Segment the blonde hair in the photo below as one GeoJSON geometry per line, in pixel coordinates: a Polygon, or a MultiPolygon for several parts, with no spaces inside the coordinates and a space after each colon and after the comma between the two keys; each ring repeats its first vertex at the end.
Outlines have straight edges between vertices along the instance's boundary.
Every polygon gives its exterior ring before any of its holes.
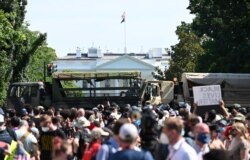
{"type": "Polygon", "coordinates": [[[237,132],[241,133],[242,137],[243,136],[246,140],[247,138],[246,134],[247,132],[246,128],[244,124],[239,122],[237,122],[233,124],[232,128],[236,130],[237,130],[237,132]]]}

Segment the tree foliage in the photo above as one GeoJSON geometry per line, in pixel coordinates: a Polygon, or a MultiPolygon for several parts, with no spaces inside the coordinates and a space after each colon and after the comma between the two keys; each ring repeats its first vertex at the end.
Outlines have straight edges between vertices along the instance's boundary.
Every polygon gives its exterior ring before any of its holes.
{"type": "Polygon", "coordinates": [[[27,75],[28,66],[35,56],[35,54],[39,48],[45,44],[46,38],[46,34],[42,34],[38,32],[33,32],[28,29],[28,25],[24,22],[26,10],[25,9],[27,4],[27,0],[0,0],[0,105],[2,105],[5,99],[6,95],[6,91],[10,82],[23,81],[28,78],[24,75],[27,75]]]}
{"type": "Polygon", "coordinates": [[[196,35],[200,37],[206,35],[208,38],[204,41],[203,46],[206,54],[202,55],[199,59],[197,66],[197,71],[210,72],[231,72],[235,73],[242,72],[249,72],[250,68],[250,12],[250,0],[224,0],[220,1],[216,0],[190,0],[189,8],[192,14],[196,16],[192,24],[192,28],[196,35]]]}
{"type": "Polygon", "coordinates": [[[196,65],[197,63],[198,57],[204,53],[204,51],[202,47],[201,46],[201,38],[197,37],[191,28],[191,25],[183,22],[182,23],[181,25],[177,27],[176,33],[178,37],[179,41],[179,43],[171,47],[170,53],[171,57],[171,59],[169,63],[170,67],[169,68],[165,73],[166,80],[167,79],[172,80],[173,77],[177,77],[180,78],[181,74],[184,72],[195,72],[196,65]]]}
{"type": "Polygon", "coordinates": [[[54,49],[47,46],[47,44],[44,44],[38,48],[35,53],[31,58],[30,62],[25,72],[25,76],[24,76],[26,81],[38,81],[43,79],[44,73],[44,64],[46,68],[46,65],[57,59],[56,53],[54,49]]]}

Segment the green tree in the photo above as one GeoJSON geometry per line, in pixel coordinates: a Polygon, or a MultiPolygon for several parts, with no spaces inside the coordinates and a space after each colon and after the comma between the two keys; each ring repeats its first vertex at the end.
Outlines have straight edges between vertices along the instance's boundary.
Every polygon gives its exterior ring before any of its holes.
{"type": "Polygon", "coordinates": [[[39,34],[35,37],[33,37],[33,33],[28,29],[26,24],[24,24],[25,15],[26,11],[25,9],[27,4],[27,0],[0,0],[0,10],[2,10],[4,14],[8,15],[12,15],[7,17],[8,22],[12,30],[13,34],[9,34],[5,35],[10,38],[5,42],[9,44],[9,47],[7,47],[3,49],[6,53],[8,58],[9,67],[8,67],[6,76],[7,82],[10,81],[12,82],[17,81],[22,81],[24,77],[23,76],[30,60],[30,59],[40,45],[42,45],[46,40],[46,34],[39,34]]]}
{"type": "Polygon", "coordinates": [[[30,62],[27,68],[26,67],[25,77],[26,81],[38,81],[43,79],[44,73],[44,64],[46,65],[51,62],[57,59],[56,53],[54,49],[47,46],[47,44],[44,44],[37,49],[35,53],[31,58],[30,62]]]}
{"type": "Polygon", "coordinates": [[[165,73],[165,78],[169,80],[173,80],[173,77],[177,77],[180,78],[182,73],[185,72],[193,72],[197,71],[195,70],[197,62],[199,56],[203,54],[204,52],[203,48],[201,47],[201,43],[202,39],[196,36],[194,32],[192,31],[191,26],[192,25],[182,22],[180,26],[177,27],[176,33],[178,37],[179,41],[179,43],[171,47],[170,54],[172,59],[170,60],[169,64],[169,68],[165,73]]]}
{"type": "Polygon", "coordinates": [[[34,36],[34,33],[28,29],[28,25],[24,23],[25,13],[26,13],[25,9],[27,4],[27,0],[0,0],[0,74],[0,105],[2,105],[4,101],[6,96],[6,92],[9,82],[20,81],[24,80],[25,71],[29,63],[31,58],[39,47],[46,41],[46,34],[38,34],[34,36]]]}
{"type": "Polygon", "coordinates": [[[8,51],[10,47],[11,49],[11,44],[7,42],[11,41],[12,38],[16,36],[14,35],[17,34],[13,29],[12,25],[9,23],[8,19],[12,17],[14,15],[9,14],[5,14],[4,12],[0,10],[0,105],[2,105],[6,96],[7,85],[8,79],[7,72],[11,65],[9,60],[9,56],[8,51]]]}
{"type": "Polygon", "coordinates": [[[192,28],[198,37],[207,36],[207,40],[202,43],[202,47],[204,48],[205,52],[199,59],[197,66],[197,71],[210,72],[235,72],[233,73],[241,72],[248,73],[250,69],[250,13],[250,1],[248,0],[190,0],[189,8],[192,14],[196,16],[192,24],[192,28]]]}

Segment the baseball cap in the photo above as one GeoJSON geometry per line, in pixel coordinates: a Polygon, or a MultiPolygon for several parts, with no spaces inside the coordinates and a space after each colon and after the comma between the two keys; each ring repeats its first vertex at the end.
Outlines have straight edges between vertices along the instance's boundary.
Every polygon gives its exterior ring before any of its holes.
{"type": "Polygon", "coordinates": [[[26,109],[24,108],[21,109],[21,114],[23,115],[27,115],[28,113],[26,109]]]}
{"type": "Polygon", "coordinates": [[[236,103],[232,105],[234,106],[232,107],[237,108],[241,108],[241,105],[236,103]]]}
{"type": "Polygon", "coordinates": [[[227,126],[228,124],[228,122],[224,119],[222,119],[218,121],[218,124],[223,126],[227,126]]]}
{"type": "Polygon", "coordinates": [[[245,116],[241,114],[237,114],[233,119],[233,120],[238,121],[244,122],[245,120],[245,116]]]}
{"type": "Polygon", "coordinates": [[[126,141],[134,141],[138,136],[138,131],[135,125],[128,123],[126,124],[125,124],[120,128],[119,132],[119,136],[121,140],[126,141]]]}
{"type": "Polygon", "coordinates": [[[3,123],[4,121],[4,117],[1,113],[0,115],[0,123],[3,123]]]}

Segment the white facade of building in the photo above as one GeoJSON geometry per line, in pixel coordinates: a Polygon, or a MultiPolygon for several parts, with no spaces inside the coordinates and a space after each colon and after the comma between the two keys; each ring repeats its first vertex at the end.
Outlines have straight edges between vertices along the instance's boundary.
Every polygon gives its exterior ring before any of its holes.
{"type": "Polygon", "coordinates": [[[160,48],[150,50],[148,53],[131,53],[127,54],[123,53],[102,53],[100,49],[94,48],[89,48],[87,53],[82,53],[78,47],[76,53],[68,53],[67,56],[60,58],[53,63],[57,63],[57,70],[60,71],[66,70],[75,71],[87,72],[104,71],[140,71],[143,79],[144,78],[148,80],[153,80],[152,74],[155,70],[155,67],[159,67],[163,70],[167,68],[169,62],[170,56],[162,53],[162,49],[158,49],[160,48]]]}

